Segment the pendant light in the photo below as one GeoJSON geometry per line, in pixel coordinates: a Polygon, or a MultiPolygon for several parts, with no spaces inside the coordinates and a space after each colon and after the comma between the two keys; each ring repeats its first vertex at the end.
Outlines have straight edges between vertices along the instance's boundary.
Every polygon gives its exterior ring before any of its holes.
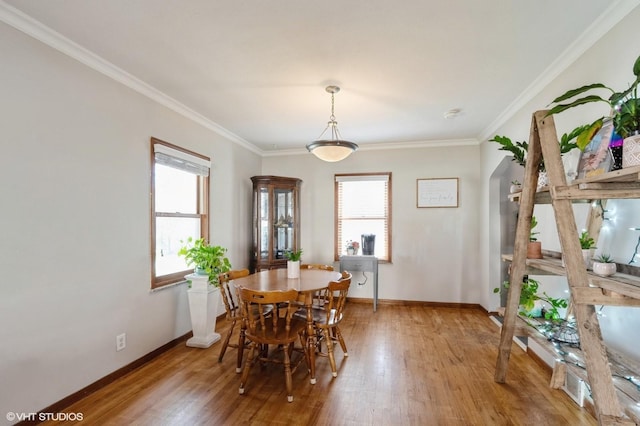
{"type": "Polygon", "coordinates": [[[358,145],[350,141],[342,140],[339,132],[337,126],[334,113],[334,95],[340,91],[339,86],[327,86],[325,90],[331,94],[331,111],[330,120],[318,140],[315,141],[306,146],[308,150],[321,160],[329,162],[335,162],[340,161],[346,158],[359,147],[358,145]],[[321,139],[330,127],[331,131],[331,140],[321,139]]]}

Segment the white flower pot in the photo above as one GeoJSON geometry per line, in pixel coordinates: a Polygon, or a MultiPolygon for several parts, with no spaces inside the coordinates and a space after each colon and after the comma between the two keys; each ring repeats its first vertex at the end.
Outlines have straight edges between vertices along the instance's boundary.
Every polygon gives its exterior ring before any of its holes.
{"type": "Polygon", "coordinates": [[[591,261],[593,254],[593,249],[582,249],[582,253],[584,262],[586,269],[591,269],[591,261]]]}
{"type": "Polygon", "coordinates": [[[539,171],[539,173],[537,185],[537,190],[539,190],[546,186],[548,186],[549,182],[549,179],[546,171],[539,171]]]}
{"type": "Polygon", "coordinates": [[[623,150],[622,167],[625,168],[640,165],[640,135],[634,135],[628,137],[624,139],[623,146],[623,150]]]}
{"type": "Polygon", "coordinates": [[[594,273],[600,276],[609,276],[614,274],[617,270],[617,265],[614,263],[604,263],[593,261],[592,267],[594,273]]]}
{"type": "Polygon", "coordinates": [[[300,261],[288,261],[287,264],[287,277],[293,279],[301,278],[300,277],[300,261]]]}

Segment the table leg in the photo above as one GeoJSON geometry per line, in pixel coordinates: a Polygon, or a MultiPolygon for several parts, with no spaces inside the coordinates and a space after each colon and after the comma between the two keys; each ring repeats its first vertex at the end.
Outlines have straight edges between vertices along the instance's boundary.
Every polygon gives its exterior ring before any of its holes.
{"type": "Polygon", "coordinates": [[[315,339],[316,338],[313,323],[312,303],[306,303],[307,313],[307,347],[309,363],[310,377],[310,384],[316,384],[315,369],[315,346],[316,348],[315,339]]]}

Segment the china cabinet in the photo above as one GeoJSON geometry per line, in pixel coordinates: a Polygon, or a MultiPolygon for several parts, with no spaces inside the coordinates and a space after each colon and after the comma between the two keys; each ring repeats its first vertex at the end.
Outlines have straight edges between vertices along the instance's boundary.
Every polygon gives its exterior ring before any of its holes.
{"type": "Polygon", "coordinates": [[[251,178],[253,185],[253,242],[250,269],[254,272],[268,269],[285,268],[287,264],[286,252],[298,250],[300,245],[300,189],[302,181],[296,178],[273,176],[255,176],[251,178]]]}

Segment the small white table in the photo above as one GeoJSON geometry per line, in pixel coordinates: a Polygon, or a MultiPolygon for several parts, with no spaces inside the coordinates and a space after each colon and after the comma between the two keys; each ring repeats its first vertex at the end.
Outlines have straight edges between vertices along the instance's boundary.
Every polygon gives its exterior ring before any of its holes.
{"type": "Polygon", "coordinates": [[[370,255],[364,255],[360,256],[354,255],[344,255],[340,257],[340,271],[357,272],[359,271],[364,272],[373,272],[373,307],[374,313],[377,309],[378,295],[378,261],[377,257],[370,255]]]}

